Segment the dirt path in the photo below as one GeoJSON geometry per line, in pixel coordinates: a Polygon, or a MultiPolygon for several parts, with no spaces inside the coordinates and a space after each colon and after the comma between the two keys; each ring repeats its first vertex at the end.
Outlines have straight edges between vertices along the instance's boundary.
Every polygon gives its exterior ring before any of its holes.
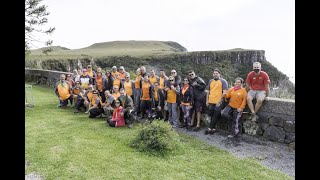
{"type": "Polygon", "coordinates": [[[181,128],[175,128],[177,132],[182,132],[194,136],[207,143],[222,149],[226,150],[237,157],[243,158],[248,157],[253,157],[259,160],[263,164],[268,167],[272,169],[278,170],[286,174],[291,176],[295,176],[295,151],[289,149],[288,145],[270,141],[267,141],[261,138],[254,137],[243,134],[238,138],[234,139],[234,138],[231,139],[227,137],[227,132],[221,131],[216,133],[212,135],[204,135],[205,128],[202,128],[199,132],[187,131],[181,128]]]}

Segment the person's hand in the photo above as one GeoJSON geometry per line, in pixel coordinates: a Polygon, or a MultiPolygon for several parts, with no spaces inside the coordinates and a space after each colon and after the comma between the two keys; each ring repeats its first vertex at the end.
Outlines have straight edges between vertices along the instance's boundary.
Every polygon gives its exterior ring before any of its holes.
{"type": "Polygon", "coordinates": [[[265,97],[265,100],[268,101],[269,101],[269,97],[265,97]]]}
{"type": "Polygon", "coordinates": [[[194,86],[198,83],[196,81],[191,84],[194,86]]]}
{"type": "Polygon", "coordinates": [[[181,109],[182,108],[182,104],[180,104],[181,109]]]}
{"type": "Polygon", "coordinates": [[[155,110],[157,108],[152,108],[152,110],[155,110]]]}
{"type": "Polygon", "coordinates": [[[120,116],[123,116],[124,114],[125,113],[121,112],[120,116]]]}
{"type": "Polygon", "coordinates": [[[157,107],[159,111],[161,110],[161,106],[159,106],[157,107]]]}
{"type": "Polygon", "coordinates": [[[172,85],[169,87],[172,89],[174,89],[174,86],[172,85]]]}
{"type": "Polygon", "coordinates": [[[59,99],[60,100],[62,101],[62,98],[60,96],[59,99]]]}
{"type": "Polygon", "coordinates": [[[222,102],[221,103],[221,99],[218,103],[217,102],[215,106],[218,107],[220,106],[222,102]]]}
{"type": "Polygon", "coordinates": [[[190,109],[194,106],[189,105],[191,106],[189,106],[190,108],[190,109]]]}
{"type": "Polygon", "coordinates": [[[164,90],[167,91],[170,89],[167,87],[165,87],[164,90]]]}
{"type": "Polygon", "coordinates": [[[208,107],[209,106],[209,102],[206,102],[206,106],[208,107]]]}
{"type": "Polygon", "coordinates": [[[237,108],[237,109],[238,112],[242,112],[244,110],[240,108],[237,108]]]}

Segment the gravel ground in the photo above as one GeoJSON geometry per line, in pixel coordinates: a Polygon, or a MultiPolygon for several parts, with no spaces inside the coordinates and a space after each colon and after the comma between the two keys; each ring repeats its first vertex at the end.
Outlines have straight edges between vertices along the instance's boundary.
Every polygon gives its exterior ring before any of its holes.
{"type": "Polygon", "coordinates": [[[295,150],[290,150],[287,144],[283,144],[271,141],[267,141],[261,138],[254,137],[247,135],[243,134],[237,138],[227,138],[228,133],[224,131],[217,132],[212,135],[204,135],[205,128],[202,128],[199,132],[187,131],[182,128],[175,128],[177,132],[187,133],[188,134],[198,138],[203,141],[209,144],[222,149],[226,150],[237,157],[242,158],[253,157],[259,160],[263,164],[268,167],[272,169],[278,170],[290,176],[295,176],[295,150]]]}

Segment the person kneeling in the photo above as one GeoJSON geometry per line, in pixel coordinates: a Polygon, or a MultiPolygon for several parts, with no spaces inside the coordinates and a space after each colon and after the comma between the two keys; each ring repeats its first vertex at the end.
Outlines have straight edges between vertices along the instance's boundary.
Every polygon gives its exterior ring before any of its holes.
{"type": "Polygon", "coordinates": [[[90,101],[91,105],[92,105],[89,110],[89,118],[95,118],[97,116],[101,115],[104,111],[103,107],[102,109],[102,104],[101,99],[98,94],[100,93],[96,90],[94,90],[92,94],[92,97],[90,101]]]}
{"type": "Polygon", "coordinates": [[[111,120],[107,120],[107,121],[111,127],[118,127],[125,126],[125,124],[124,115],[122,111],[123,111],[123,107],[121,105],[120,107],[120,102],[121,101],[117,100],[115,102],[115,107],[113,113],[112,118],[111,120]]]}

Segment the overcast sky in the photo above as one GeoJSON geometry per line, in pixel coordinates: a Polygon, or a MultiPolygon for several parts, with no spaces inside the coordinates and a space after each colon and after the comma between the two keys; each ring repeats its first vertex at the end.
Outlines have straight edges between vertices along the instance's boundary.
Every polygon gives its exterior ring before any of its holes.
{"type": "MultiPolygon", "coordinates": [[[[54,47],[58,45],[72,49],[76,49],[86,47],[94,43],[121,40],[147,40],[174,41],[179,43],[190,51],[219,50],[223,50],[237,48],[265,50],[266,59],[270,62],[282,72],[286,74],[294,83],[295,71],[295,7],[294,0],[44,0],[42,4],[46,4],[50,13],[48,17],[48,25],[56,28],[55,32],[50,36],[44,38],[52,38],[54,47]]],[[[44,45],[36,44],[38,49],[44,45]]]]}

